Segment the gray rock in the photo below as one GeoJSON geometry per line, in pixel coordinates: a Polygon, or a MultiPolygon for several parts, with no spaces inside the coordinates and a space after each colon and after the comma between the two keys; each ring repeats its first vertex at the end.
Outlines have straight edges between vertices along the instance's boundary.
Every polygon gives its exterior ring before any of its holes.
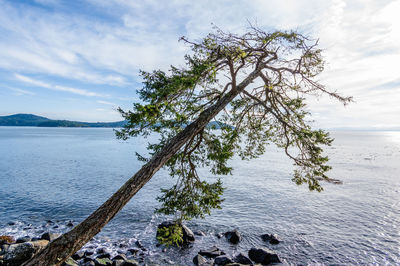
{"type": "Polygon", "coordinates": [[[253,265],[252,261],[246,256],[242,253],[239,253],[238,255],[233,258],[233,261],[240,264],[245,265],[253,265]]]}
{"type": "Polygon", "coordinates": [[[241,239],[241,235],[240,232],[235,229],[234,231],[226,232],[225,234],[225,238],[226,236],[227,240],[233,244],[235,244],[239,243],[241,239]]]}
{"type": "Polygon", "coordinates": [[[197,253],[203,256],[209,257],[210,258],[214,258],[218,256],[225,255],[225,252],[224,252],[217,247],[214,246],[208,249],[202,250],[201,250],[197,253]]]}
{"type": "Polygon", "coordinates": [[[274,252],[268,249],[264,248],[251,248],[248,253],[250,259],[257,263],[262,263],[260,264],[267,265],[273,263],[279,263],[281,262],[277,254],[274,252]]]}
{"type": "Polygon", "coordinates": [[[197,254],[193,259],[193,263],[198,266],[209,266],[213,265],[213,262],[206,259],[206,258],[199,254],[197,254]]]}
{"type": "Polygon", "coordinates": [[[27,242],[21,243],[9,245],[9,246],[5,252],[3,258],[5,264],[10,266],[15,265],[20,265],[27,260],[28,260],[33,257],[34,253],[35,254],[44,248],[48,244],[48,240],[39,240],[41,241],[27,242]]]}
{"type": "Polygon", "coordinates": [[[84,256],[87,257],[92,256],[94,253],[95,252],[91,250],[87,250],[84,252],[84,256]]]}
{"type": "Polygon", "coordinates": [[[271,243],[269,244],[273,244],[275,245],[280,243],[280,241],[277,235],[275,234],[264,234],[262,235],[261,236],[262,240],[271,243]]]}
{"type": "Polygon", "coordinates": [[[41,236],[42,241],[43,240],[45,240],[52,241],[60,236],[60,234],[47,232],[45,233],[41,236]]]}
{"type": "Polygon", "coordinates": [[[225,265],[233,262],[231,258],[226,255],[222,255],[220,256],[219,256],[214,259],[214,263],[217,265],[225,265]]]}

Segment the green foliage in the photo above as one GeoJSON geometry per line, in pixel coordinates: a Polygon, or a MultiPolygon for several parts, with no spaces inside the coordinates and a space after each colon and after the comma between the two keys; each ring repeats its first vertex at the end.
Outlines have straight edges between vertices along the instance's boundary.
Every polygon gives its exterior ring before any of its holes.
{"type": "MultiPolygon", "coordinates": [[[[202,128],[176,153],[169,159],[165,166],[177,181],[172,188],[162,190],[158,199],[163,205],[156,211],[168,215],[177,215],[179,220],[189,220],[193,218],[202,218],[213,209],[221,207],[223,190],[222,182],[218,179],[209,182],[200,178],[196,169],[203,168],[209,169],[212,175],[229,175],[233,170],[229,163],[235,153],[245,160],[256,158],[265,153],[267,145],[272,143],[282,148],[297,167],[293,180],[296,184],[307,184],[310,190],[322,191],[318,179],[327,179],[326,173],[330,168],[327,164],[328,158],[323,155],[321,146],[331,144],[332,140],[327,132],[311,129],[307,118],[309,114],[306,109],[305,97],[311,95],[327,94],[346,104],[350,99],[330,91],[312,78],[322,72],[324,63],[316,42],[296,32],[278,31],[267,33],[257,28],[251,27],[247,33],[240,35],[222,32],[218,28],[199,42],[191,42],[182,37],[184,42],[191,46],[193,53],[186,56],[186,66],[182,68],[172,67],[168,73],[158,70],[151,72],[141,72],[144,82],[139,92],[141,103],[134,103],[132,111],[119,110],[128,123],[123,129],[117,132],[117,136],[122,139],[140,135],[146,136],[154,132],[160,136],[159,142],[149,144],[148,149],[151,156],[161,150],[171,139],[191,123],[195,123],[200,114],[205,113],[220,103],[225,96],[231,93],[237,95],[215,119],[219,121],[220,127],[210,126],[202,128]],[[240,82],[251,75],[248,73],[256,73],[256,79],[240,88],[240,82]]],[[[143,161],[149,160],[138,153],[138,158],[143,161]]]]}
{"type": "Polygon", "coordinates": [[[177,246],[179,247],[183,242],[183,232],[181,227],[178,223],[174,223],[176,224],[166,227],[162,227],[157,229],[157,239],[159,243],[168,246],[177,246]]]}

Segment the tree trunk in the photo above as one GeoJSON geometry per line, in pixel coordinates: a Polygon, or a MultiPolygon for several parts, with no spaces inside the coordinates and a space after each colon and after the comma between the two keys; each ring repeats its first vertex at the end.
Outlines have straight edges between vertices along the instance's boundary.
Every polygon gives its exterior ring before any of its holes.
{"type": "Polygon", "coordinates": [[[71,256],[98,233],[129,201],[152,177],[184,144],[203,129],[209,122],[213,118],[225,107],[246,87],[258,76],[259,71],[257,68],[243,80],[238,86],[233,88],[214,105],[202,112],[196,120],[189,125],[182,131],[170,140],[168,144],[151,158],[151,160],[147,163],[114,194],[85,220],[68,232],[53,241],[43,250],[30,260],[24,263],[25,266],[42,265],[59,265],[71,256]]]}

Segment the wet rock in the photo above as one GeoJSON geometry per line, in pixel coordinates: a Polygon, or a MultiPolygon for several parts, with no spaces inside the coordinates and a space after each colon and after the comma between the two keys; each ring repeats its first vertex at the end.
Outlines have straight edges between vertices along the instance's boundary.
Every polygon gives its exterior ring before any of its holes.
{"type": "Polygon", "coordinates": [[[275,234],[265,234],[261,235],[262,240],[266,242],[270,242],[268,243],[273,244],[275,245],[280,243],[280,241],[277,235],[275,234]]]}
{"type": "Polygon", "coordinates": [[[242,264],[245,265],[253,265],[252,261],[246,256],[242,253],[240,253],[232,259],[236,263],[242,264]]]}
{"type": "Polygon", "coordinates": [[[135,260],[127,260],[122,264],[120,265],[122,266],[137,266],[140,264],[135,260]]]}
{"type": "Polygon", "coordinates": [[[223,233],[219,233],[215,235],[217,236],[216,237],[219,239],[223,237],[225,235],[223,233]]]}
{"type": "Polygon", "coordinates": [[[98,248],[97,250],[96,248],[96,253],[99,254],[106,253],[106,249],[104,248],[98,248]]]}
{"type": "Polygon", "coordinates": [[[68,258],[65,262],[60,265],[63,266],[78,266],[78,264],[74,259],[70,258],[68,258]]]}
{"type": "Polygon", "coordinates": [[[165,253],[166,251],[167,253],[167,249],[165,248],[163,248],[162,251],[163,252],[165,253]]]}
{"type": "Polygon", "coordinates": [[[73,227],[74,225],[72,221],[70,221],[65,225],[68,227],[73,227]]]}
{"type": "Polygon", "coordinates": [[[42,233],[41,239],[44,240],[52,241],[59,237],[60,235],[61,234],[47,232],[43,234],[42,233]]]}
{"type": "Polygon", "coordinates": [[[128,245],[124,243],[120,243],[119,246],[119,248],[124,248],[128,247],[128,245]]]}
{"type": "Polygon", "coordinates": [[[46,223],[49,224],[53,224],[55,223],[51,220],[47,220],[46,223]]]}
{"type": "Polygon", "coordinates": [[[95,253],[91,250],[87,250],[84,252],[84,256],[87,257],[89,257],[93,255],[95,253]]]}
{"type": "Polygon", "coordinates": [[[140,248],[143,248],[144,247],[139,240],[136,240],[135,245],[140,248]]]}
{"type": "Polygon", "coordinates": [[[202,250],[201,250],[197,253],[203,256],[209,257],[210,258],[214,258],[218,256],[225,255],[225,252],[224,252],[217,247],[214,246],[208,249],[202,250]]]}
{"type": "Polygon", "coordinates": [[[193,259],[193,263],[198,266],[209,266],[213,265],[213,262],[208,260],[204,257],[201,255],[200,254],[196,255],[193,259]]]}
{"type": "Polygon", "coordinates": [[[108,258],[97,258],[94,260],[95,266],[109,266],[109,265],[111,266],[113,262],[108,258]]]}
{"type": "Polygon", "coordinates": [[[123,261],[127,260],[127,258],[124,254],[121,254],[117,255],[112,259],[113,261],[116,260],[125,260],[123,261]]]}
{"type": "Polygon", "coordinates": [[[196,231],[195,230],[194,235],[201,236],[206,236],[206,234],[204,232],[200,231],[196,231]]]}
{"type": "Polygon", "coordinates": [[[113,258],[113,262],[112,266],[120,266],[126,261],[122,260],[114,260],[113,258]]]}
{"type": "Polygon", "coordinates": [[[132,249],[128,249],[127,252],[134,256],[138,256],[137,255],[140,250],[136,248],[130,248],[132,249]]]}
{"type": "Polygon", "coordinates": [[[15,244],[11,244],[7,249],[4,254],[3,259],[6,265],[20,265],[27,260],[33,257],[34,253],[35,254],[44,248],[49,242],[46,240],[39,240],[41,241],[27,242],[15,244]]]}
{"type": "MultiPolygon", "coordinates": [[[[182,224],[180,225],[183,233],[183,243],[184,245],[189,244],[195,241],[195,238],[193,232],[186,226],[182,224]]],[[[158,229],[163,228],[167,228],[176,224],[172,221],[165,221],[158,225],[158,229]]]]}
{"type": "Polygon", "coordinates": [[[31,237],[27,236],[23,236],[25,237],[21,237],[16,240],[16,243],[22,243],[27,242],[32,240],[31,237]]]}
{"type": "Polygon", "coordinates": [[[80,262],[80,266],[95,266],[95,262],[92,260],[88,260],[88,261],[81,263],[80,262]]]}
{"type": "Polygon", "coordinates": [[[30,240],[33,241],[37,241],[42,239],[39,237],[34,237],[30,240]]]}
{"type": "Polygon", "coordinates": [[[251,248],[248,253],[250,259],[257,263],[262,263],[260,264],[267,265],[273,263],[279,263],[281,262],[277,254],[274,252],[268,249],[264,248],[251,248]]]}
{"type": "Polygon", "coordinates": [[[225,238],[226,236],[227,240],[233,244],[235,244],[239,243],[241,239],[241,235],[240,232],[235,229],[234,231],[230,231],[225,233],[225,238]]]}
{"type": "Polygon", "coordinates": [[[109,253],[105,252],[106,253],[102,253],[96,256],[96,258],[109,258],[110,260],[111,256],[109,253]]]}
{"type": "Polygon", "coordinates": [[[72,258],[75,260],[79,260],[83,258],[84,256],[85,258],[85,252],[83,251],[80,251],[76,252],[76,253],[72,255],[72,258]]]}
{"type": "Polygon", "coordinates": [[[233,262],[231,258],[226,255],[222,255],[220,256],[219,256],[214,259],[214,263],[217,265],[225,265],[233,262]]]}

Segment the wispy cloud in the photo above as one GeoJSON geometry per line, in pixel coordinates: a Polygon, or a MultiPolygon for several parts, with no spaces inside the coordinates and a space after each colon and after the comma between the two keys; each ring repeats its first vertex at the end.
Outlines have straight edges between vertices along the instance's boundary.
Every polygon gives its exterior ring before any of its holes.
{"type": "Polygon", "coordinates": [[[116,106],[117,104],[111,102],[100,100],[98,100],[97,103],[104,104],[105,105],[109,105],[116,106]]]}
{"type": "Polygon", "coordinates": [[[23,75],[17,74],[15,74],[15,76],[18,80],[34,85],[34,86],[46,88],[51,90],[67,92],[79,95],[91,97],[110,97],[110,95],[93,92],[82,89],[80,89],[68,87],[57,85],[55,85],[41,81],[33,79],[29,77],[23,75]]]}
{"type": "Polygon", "coordinates": [[[8,88],[13,91],[14,91],[14,95],[18,96],[29,95],[35,95],[35,93],[30,91],[17,88],[8,88]]]}

